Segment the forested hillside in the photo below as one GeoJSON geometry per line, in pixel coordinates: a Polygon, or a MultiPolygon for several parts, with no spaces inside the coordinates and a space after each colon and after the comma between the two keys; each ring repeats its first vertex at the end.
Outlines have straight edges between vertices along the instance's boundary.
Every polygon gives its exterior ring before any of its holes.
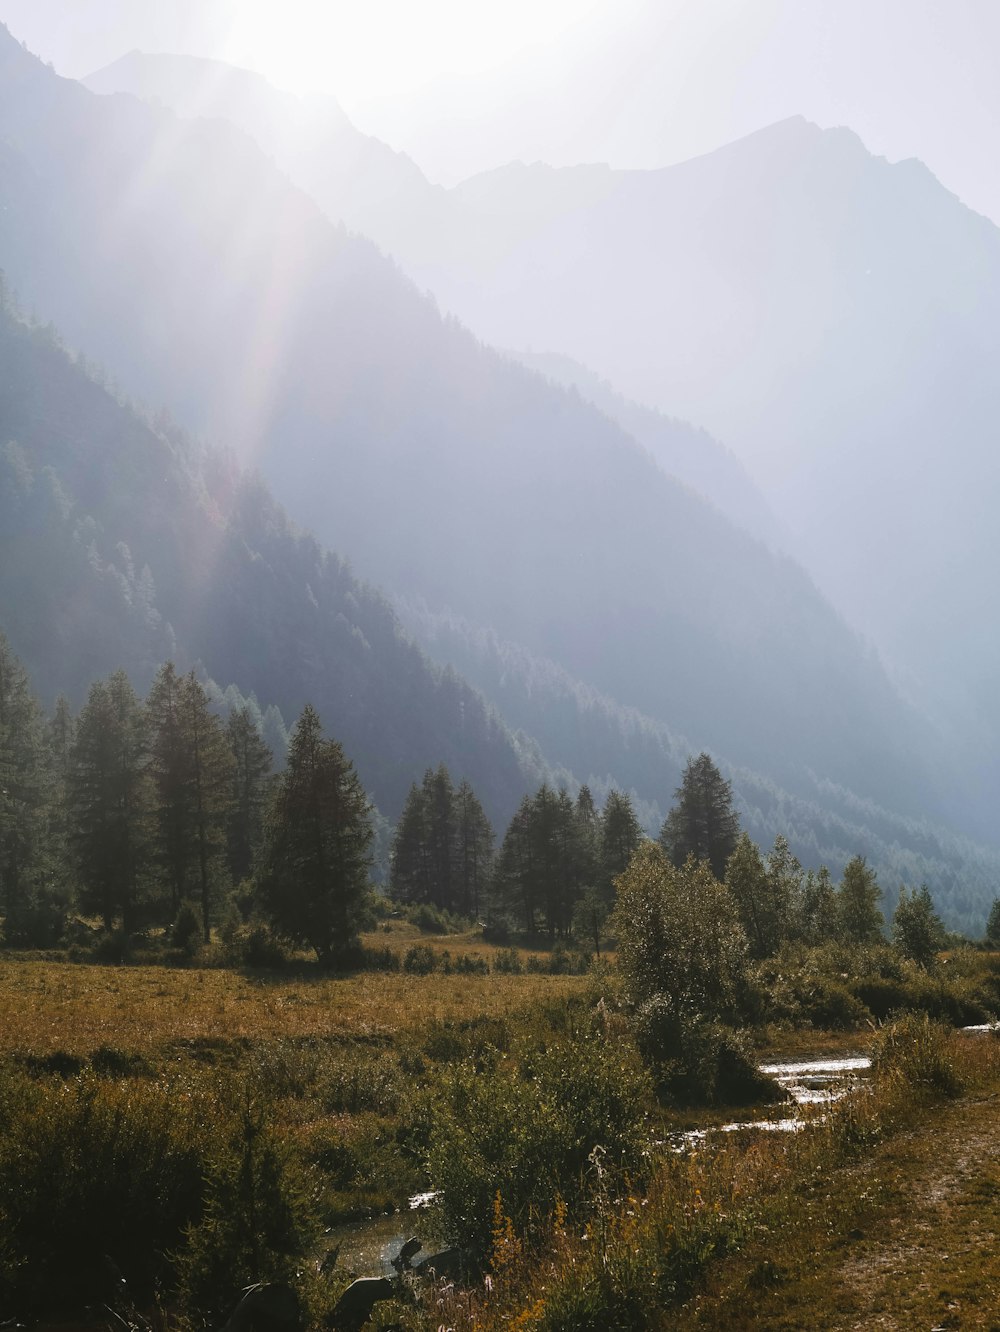
{"type": "Polygon", "coordinates": [[[48,704],[63,691],[79,706],[92,680],[124,668],[142,690],[165,659],[174,659],[183,670],[196,665],[224,687],[231,682],[291,719],[311,700],[357,762],[366,784],[386,813],[396,815],[409,784],[432,761],[443,760],[475,782],[496,817],[507,816],[525,787],[546,773],[535,749],[516,740],[483,699],[454,674],[436,670],[403,631],[385,599],[354,576],[347,564],[294,527],[259,477],[243,472],[231,457],[199,446],[164,417],[150,422],[116,399],[58,345],[53,330],[28,327],[4,308],[0,323],[0,624],[48,704]]]}
{"type": "Polygon", "coordinates": [[[602,414],[483,347],[410,286],[373,247],[334,228],[241,133],[218,121],[182,121],[126,97],[98,98],[50,73],[6,36],[0,45],[0,129],[7,143],[0,172],[9,206],[0,220],[0,254],[24,302],[56,320],[72,343],[100,355],[130,390],[169,404],[181,419],[255,458],[295,515],[381,583],[454,608],[560,662],[576,676],[692,737],[794,784],[809,772],[913,811],[965,808],[931,761],[931,738],[897,698],[879,667],[795,565],[768,552],[659,470],[648,455],[602,414]]]}

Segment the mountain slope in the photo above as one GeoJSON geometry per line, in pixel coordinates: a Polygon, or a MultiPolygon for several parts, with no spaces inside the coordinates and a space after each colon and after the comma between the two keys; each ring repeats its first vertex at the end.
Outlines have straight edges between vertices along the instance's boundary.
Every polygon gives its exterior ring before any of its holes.
{"type": "Polygon", "coordinates": [[[96,351],[129,386],[257,461],[296,515],[383,585],[456,609],[563,665],[577,677],[691,737],[793,784],[810,772],[907,809],[948,808],[953,794],[927,761],[928,740],[880,671],[799,568],[767,551],[661,472],[643,450],[595,409],[483,347],[420,295],[375,248],[338,230],[241,134],[220,121],[182,121],[127,97],[100,98],[57,78],[5,37],[0,43],[0,180],[8,206],[0,218],[0,261],[25,301],[56,320],[74,343],[96,351]]]}
{"type": "MultiPolygon", "coordinates": [[[[734,448],[765,492],[796,553],[840,608],[874,640],[908,694],[948,728],[988,812],[1000,792],[1000,704],[991,685],[1000,667],[1000,642],[990,572],[998,554],[992,503],[1000,468],[994,443],[1000,393],[991,363],[1000,335],[1000,230],[949,195],[919,162],[875,159],[848,129],[825,131],[795,117],[697,159],[658,171],[616,171],[594,165],[562,169],[514,163],[441,192],[399,171],[381,209],[357,173],[358,197],[368,200],[360,225],[479,334],[503,345],[549,348],[593,366],[631,397],[699,422],[734,448]]],[[[277,158],[333,217],[348,216],[352,192],[336,138],[327,135],[327,150],[303,173],[287,139],[277,158]]],[[[134,56],[103,73],[103,84],[171,96],[170,79],[157,59],[134,56]]],[[[255,132],[238,99],[212,106],[255,132]]]]}
{"type": "Polygon", "coordinates": [[[455,773],[467,774],[497,820],[508,818],[525,788],[548,773],[535,749],[514,737],[478,694],[453,673],[435,670],[402,629],[385,601],[310,537],[297,533],[258,477],[241,473],[231,458],[199,448],[165,420],[156,428],[116,400],[68,357],[47,331],[29,328],[0,310],[0,441],[0,556],[0,623],[47,701],[62,690],[81,703],[91,680],[123,666],[142,690],[167,657],[186,668],[197,664],[223,685],[231,681],[292,718],[312,700],[330,731],[342,741],[384,812],[396,816],[410,784],[427,766],[444,760],[455,773]]]}

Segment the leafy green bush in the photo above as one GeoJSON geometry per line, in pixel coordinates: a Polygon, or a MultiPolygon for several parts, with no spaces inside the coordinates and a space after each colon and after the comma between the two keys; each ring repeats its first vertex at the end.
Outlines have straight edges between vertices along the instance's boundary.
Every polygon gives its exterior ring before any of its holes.
{"type": "Polygon", "coordinates": [[[403,960],[403,970],[409,974],[422,975],[428,975],[438,969],[438,959],[433,949],[428,944],[417,944],[409,948],[403,960]]]}
{"type": "Polygon", "coordinates": [[[637,1013],[635,1022],[638,1047],[652,1074],[655,1088],[660,1099],[686,1105],[699,1104],[742,1105],[781,1100],[785,1095],[772,1079],[759,1072],[754,1052],[744,1036],[716,1023],[691,1015],[678,1020],[664,997],[658,996],[646,1003],[637,1013]]]}
{"type": "Polygon", "coordinates": [[[428,1155],[429,1180],[441,1191],[441,1207],[448,1235],[483,1258],[490,1250],[496,1193],[500,1192],[503,1211],[520,1231],[551,1211],[559,1198],[569,1202],[587,1194],[595,1181],[590,1156],[599,1148],[608,1164],[633,1168],[638,1162],[643,1101],[649,1085],[630,1048],[590,1038],[556,1043],[543,1049],[523,1047],[514,1055],[467,1061],[448,1074],[432,1125],[428,1155]]]}
{"type": "Polygon", "coordinates": [[[69,1082],[12,1083],[6,1074],[3,1089],[3,1128],[0,1136],[0,1228],[8,1239],[0,1276],[1,1306],[27,1313],[51,1309],[63,1299],[77,1306],[107,1298],[106,1254],[115,1260],[137,1298],[149,1298],[156,1283],[170,1276],[165,1254],[183,1241],[184,1228],[199,1218],[203,1197],[208,1108],[198,1096],[178,1098],[162,1083],[132,1079],[118,1084],[86,1072],[69,1082]]]}
{"type": "Polygon", "coordinates": [[[278,1139],[269,1122],[267,1108],[256,1086],[249,1081],[237,1091],[228,1113],[217,1126],[207,1158],[204,1183],[205,1197],[201,1214],[186,1227],[183,1247],[174,1254],[182,1302],[204,1313],[220,1317],[232,1308],[243,1288],[256,1281],[291,1280],[316,1228],[304,1183],[295,1176],[288,1147],[278,1139]]]}

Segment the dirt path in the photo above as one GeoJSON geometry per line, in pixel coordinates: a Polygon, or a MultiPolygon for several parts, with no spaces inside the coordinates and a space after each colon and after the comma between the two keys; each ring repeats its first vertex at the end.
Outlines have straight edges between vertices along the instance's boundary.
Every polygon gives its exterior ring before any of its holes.
{"type": "Polygon", "coordinates": [[[766,1251],[750,1244],[741,1271],[731,1269],[716,1289],[693,1301],[677,1324],[684,1328],[766,1329],[770,1332],[930,1332],[964,1328],[1000,1332],[1000,1095],[971,1095],[933,1110],[915,1130],[898,1133],[862,1163],[829,1180],[839,1205],[828,1213],[837,1219],[816,1230],[808,1257],[787,1260],[779,1235],[771,1238],[766,1251]]]}

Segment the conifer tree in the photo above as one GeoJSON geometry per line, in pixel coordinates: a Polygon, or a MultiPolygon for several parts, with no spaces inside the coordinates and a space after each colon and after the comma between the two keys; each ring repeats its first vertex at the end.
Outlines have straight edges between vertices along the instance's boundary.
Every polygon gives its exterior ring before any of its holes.
{"type": "Polygon", "coordinates": [[[911,892],[901,888],[897,906],[893,916],[891,928],[893,944],[903,955],[925,968],[930,966],[936,954],[944,945],[946,936],[943,924],[935,911],[930,893],[925,885],[911,892]]]}
{"type": "Polygon", "coordinates": [[[846,865],[837,895],[838,927],[841,938],[848,942],[867,944],[881,941],[884,919],[878,904],[882,896],[881,889],[877,883],[875,872],[868,867],[863,857],[856,856],[846,865]]]}
{"type": "Polygon", "coordinates": [[[986,941],[992,948],[1000,948],[1000,897],[995,897],[988,915],[985,936],[986,941]]]}
{"type": "Polygon", "coordinates": [[[607,901],[614,900],[614,879],[626,870],[633,856],[644,839],[644,834],[628,795],[612,789],[608,794],[600,821],[600,853],[601,889],[607,901]]]}
{"type": "Polygon", "coordinates": [[[433,879],[425,791],[421,785],[412,783],[394,834],[391,855],[389,890],[391,897],[398,902],[409,904],[429,903],[432,899],[433,879]]]}
{"type": "Polygon", "coordinates": [[[73,751],[71,782],[71,825],[82,910],[99,915],[109,932],[119,920],[127,937],[135,928],[151,857],[151,793],[147,769],[147,743],[145,714],[124,672],[118,671],[107,680],[94,683],[80,716],[73,751]]]}
{"type": "Polygon", "coordinates": [[[836,937],[838,917],[837,894],[827,866],[821,866],[818,871],[806,873],[799,904],[797,927],[799,935],[807,944],[817,945],[836,937]]]}
{"type": "Polygon", "coordinates": [[[459,886],[457,908],[463,915],[478,919],[486,898],[493,855],[494,831],[468,780],[463,779],[456,791],[454,798],[458,848],[457,880],[459,886]]]}
{"type": "Polygon", "coordinates": [[[278,779],[266,827],[258,880],[260,896],[275,928],[293,942],[314,948],[322,967],[333,965],[350,947],[356,937],[367,884],[372,836],[369,802],[351,763],[336,740],[324,739],[317,711],[307,704],[292,734],[285,770],[278,779]]]}
{"type": "Polygon", "coordinates": [[[262,842],[268,783],[273,763],[272,755],[260,732],[259,715],[245,703],[230,713],[226,726],[226,738],[233,758],[232,779],[232,796],[228,826],[228,850],[230,874],[235,884],[249,877],[262,842]]]}
{"type": "Polygon", "coordinates": [[[37,912],[53,869],[46,823],[52,796],[48,775],[41,710],[32,694],[26,671],[0,634],[0,909],[4,916],[4,933],[8,943],[40,942],[32,937],[37,912]]]}
{"type": "Polygon", "coordinates": [[[210,942],[212,894],[217,872],[222,863],[226,847],[226,826],[232,803],[232,784],[235,761],[220,720],[210,709],[208,695],[191,671],[182,681],[180,697],[184,732],[189,748],[189,791],[197,872],[205,943],[210,942]]]}
{"type": "Polygon", "coordinates": [[[708,754],[703,752],[697,757],[690,758],[685,768],[681,783],[675,792],[677,803],[669,812],[660,833],[660,842],[675,865],[679,867],[690,856],[707,861],[715,877],[720,880],[724,877],[726,863],[735,848],[740,829],[738,816],[732,806],[731,783],[724,778],[708,754]]]}

